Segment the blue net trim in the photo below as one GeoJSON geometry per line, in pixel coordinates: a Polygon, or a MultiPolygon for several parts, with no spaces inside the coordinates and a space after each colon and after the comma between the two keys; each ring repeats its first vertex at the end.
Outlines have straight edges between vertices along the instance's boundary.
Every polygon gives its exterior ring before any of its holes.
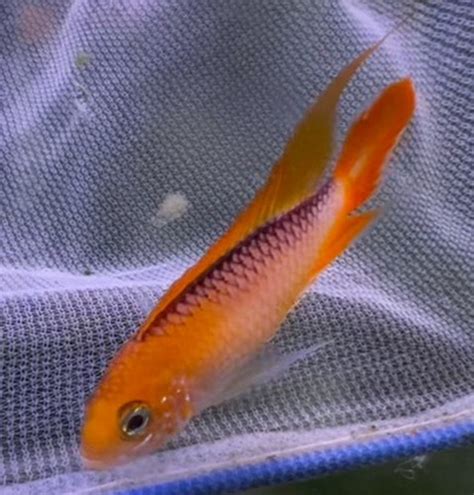
{"type": "Polygon", "coordinates": [[[332,449],[321,452],[306,453],[284,458],[267,460],[261,463],[217,470],[185,480],[177,480],[158,485],[129,490],[120,492],[120,495],[182,495],[201,494],[209,495],[233,492],[260,486],[289,482],[319,476],[333,472],[391,460],[401,457],[412,456],[456,446],[460,444],[474,442],[474,420],[453,426],[407,435],[400,435],[361,444],[332,449]]]}

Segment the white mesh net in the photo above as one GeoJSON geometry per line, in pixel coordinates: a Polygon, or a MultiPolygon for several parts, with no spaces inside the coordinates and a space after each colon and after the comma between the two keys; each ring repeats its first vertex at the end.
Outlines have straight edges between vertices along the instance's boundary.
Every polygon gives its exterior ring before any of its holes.
{"type": "Polygon", "coordinates": [[[37,2],[7,0],[0,5],[0,174],[0,305],[0,477],[5,493],[92,493],[187,476],[221,465],[246,464],[262,458],[343,443],[357,443],[370,436],[473,418],[474,373],[473,186],[472,148],[473,12],[471,2],[315,2],[60,0],[37,2]],[[119,345],[137,328],[155,298],[214,241],[260,185],[306,107],[341,67],[414,9],[415,15],[366,65],[345,94],[340,111],[340,131],[390,81],[409,74],[414,78],[419,99],[416,118],[395,154],[376,203],[385,206],[385,215],[376,227],[327,271],[290,316],[275,341],[284,352],[331,339],[331,345],[278,381],[240,399],[204,412],[163,453],[109,473],[81,472],[76,445],[84,403],[119,345]]]}

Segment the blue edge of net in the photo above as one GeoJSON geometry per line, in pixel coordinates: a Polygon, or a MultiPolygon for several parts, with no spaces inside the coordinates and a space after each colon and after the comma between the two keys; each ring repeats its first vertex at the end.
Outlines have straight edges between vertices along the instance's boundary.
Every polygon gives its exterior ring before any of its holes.
{"type": "Polygon", "coordinates": [[[118,492],[117,495],[155,495],[214,494],[235,492],[255,487],[294,481],[315,477],[334,472],[396,459],[402,457],[418,455],[467,443],[474,443],[474,420],[447,427],[423,431],[415,434],[405,434],[322,451],[308,452],[281,458],[269,458],[255,464],[215,469],[210,472],[185,479],[174,480],[157,485],[130,489],[118,492]]]}

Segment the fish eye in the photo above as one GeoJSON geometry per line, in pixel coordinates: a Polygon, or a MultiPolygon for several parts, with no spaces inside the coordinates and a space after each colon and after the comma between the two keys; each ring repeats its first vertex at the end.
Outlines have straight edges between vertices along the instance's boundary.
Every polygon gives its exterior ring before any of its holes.
{"type": "Polygon", "coordinates": [[[144,403],[133,403],[126,406],[124,412],[121,416],[121,431],[126,438],[134,438],[141,435],[146,431],[151,419],[151,411],[144,403]]]}

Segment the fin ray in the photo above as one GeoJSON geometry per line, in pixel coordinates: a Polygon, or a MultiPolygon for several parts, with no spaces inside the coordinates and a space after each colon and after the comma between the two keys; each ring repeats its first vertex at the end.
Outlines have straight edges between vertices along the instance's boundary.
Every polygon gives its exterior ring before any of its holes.
{"type": "Polygon", "coordinates": [[[207,407],[220,404],[238,397],[248,392],[252,389],[266,384],[279,379],[292,367],[296,364],[314,356],[322,349],[331,344],[333,340],[327,341],[284,354],[277,350],[273,344],[269,344],[243,364],[226,376],[219,376],[220,387],[218,393],[212,397],[212,404],[207,403],[202,407],[207,407]]]}

